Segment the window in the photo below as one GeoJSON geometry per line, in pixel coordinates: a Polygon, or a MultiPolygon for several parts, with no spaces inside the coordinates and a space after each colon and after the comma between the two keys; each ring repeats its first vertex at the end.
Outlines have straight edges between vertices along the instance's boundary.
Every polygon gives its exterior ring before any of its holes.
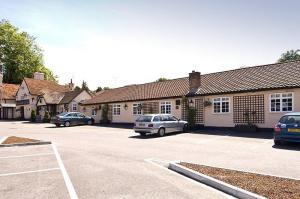
{"type": "Polygon", "coordinates": [[[74,103],[72,105],[72,111],[77,111],[77,105],[78,104],[74,103]]]}
{"type": "Polygon", "coordinates": [[[155,116],[153,120],[153,122],[159,122],[160,121],[160,117],[159,116],[155,116]]]}
{"type": "Polygon", "coordinates": [[[122,106],[118,104],[114,104],[116,105],[113,105],[113,115],[120,115],[121,107],[122,106]]]}
{"type": "Polygon", "coordinates": [[[92,109],[92,116],[96,116],[97,114],[97,110],[96,109],[92,109]]]}
{"type": "Polygon", "coordinates": [[[270,112],[284,112],[293,111],[293,93],[275,93],[270,95],[270,112]]]}
{"type": "Polygon", "coordinates": [[[133,115],[141,115],[142,113],[141,105],[142,107],[141,103],[136,103],[134,104],[133,105],[133,115]]]}
{"type": "Polygon", "coordinates": [[[164,114],[171,114],[171,102],[161,102],[160,109],[161,107],[161,113],[164,114]]]}
{"type": "Polygon", "coordinates": [[[213,109],[214,113],[229,113],[229,104],[230,100],[229,97],[221,97],[219,98],[214,98],[213,101],[213,109]]]}

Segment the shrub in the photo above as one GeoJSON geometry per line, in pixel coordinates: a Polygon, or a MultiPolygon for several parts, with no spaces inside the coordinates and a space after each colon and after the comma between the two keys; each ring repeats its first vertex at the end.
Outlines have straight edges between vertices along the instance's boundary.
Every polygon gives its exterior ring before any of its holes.
{"type": "Polygon", "coordinates": [[[35,110],[32,110],[31,113],[31,122],[35,122],[36,120],[36,114],[35,110]]]}
{"type": "Polygon", "coordinates": [[[43,122],[46,123],[50,122],[50,116],[48,111],[46,111],[43,119],[43,122]]]}

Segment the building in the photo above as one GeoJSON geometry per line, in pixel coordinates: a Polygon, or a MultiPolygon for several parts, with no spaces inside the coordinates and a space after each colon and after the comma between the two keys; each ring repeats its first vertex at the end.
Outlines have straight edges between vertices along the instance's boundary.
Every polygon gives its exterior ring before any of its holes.
{"type": "Polygon", "coordinates": [[[53,81],[44,80],[44,74],[36,72],[33,78],[24,78],[17,92],[16,97],[17,113],[16,117],[24,119],[30,119],[31,115],[31,111],[34,110],[38,112],[37,106],[41,98],[47,99],[45,104],[46,108],[45,110],[49,111],[52,115],[57,113],[57,104],[53,103],[53,101],[58,102],[63,98],[63,93],[67,92],[72,91],[73,87],[74,86],[72,82],[67,85],[60,85],[53,81]]]}
{"type": "Polygon", "coordinates": [[[20,85],[12,84],[7,84],[3,83],[5,84],[0,85],[0,119],[14,119],[16,115],[16,94],[18,90],[19,86],[20,85]]]}
{"type": "Polygon", "coordinates": [[[160,82],[155,82],[143,84],[126,86],[109,90],[95,96],[91,99],[83,102],[83,113],[90,115],[98,122],[103,118],[102,112],[104,107],[108,107],[105,111],[109,120],[114,123],[133,123],[136,118],[141,114],[154,113],[169,113],[174,115],[179,118],[186,120],[188,116],[188,109],[195,108],[195,120],[196,124],[208,127],[233,127],[238,124],[252,123],[256,125],[260,128],[272,128],[274,125],[283,114],[293,111],[300,111],[300,61],[294,61],[292,62],[280,63],[249,67],[201,75],[200,73],[194,71],[186,77],[160,82]]]}
{"type": "Polygon", "coordinates": [[[42,116],[44,116],[46,110],[50,112],[50,115],[55,115],[59,113],[72,111],[76,112],[81,110],[80,109],[79,103],[83,102],[85,100],[91,99],[91,95],[88,91],[84,90],[77,90],[79,91],[58,92],[46,92],[42,95],[39,96],[37,101],[37,113],[42,116]]]}

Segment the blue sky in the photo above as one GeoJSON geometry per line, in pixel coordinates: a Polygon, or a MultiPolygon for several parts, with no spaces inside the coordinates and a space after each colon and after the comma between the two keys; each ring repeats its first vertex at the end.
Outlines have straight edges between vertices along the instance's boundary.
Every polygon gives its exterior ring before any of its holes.
{"type": "Polygon", "coordinates": [[[72,77],[76,84],[81,84],[82,80],[86,80],[91,88],[102,86],[116,87],[131,84],[154,81],[160,77],[174,78],[187,76],[192,70],[197,70],[204,74],[247,66],[275,63],[282,53],[290,49],[300,49],[299,25],[300,13],[300,0],[254,0],[250,1],[244,0],[200,0],[196,1],[190,0],[150,0],[146,1],[138,0],[77,1],[32,1],[24,0],[20,1],[12,0],[8,1],[0,0],[0,17],[8,20],[21,29],[36,37],[37,41],[44,51],[45,64],[59,76],[60,83],[67,83],[72,77]]]}

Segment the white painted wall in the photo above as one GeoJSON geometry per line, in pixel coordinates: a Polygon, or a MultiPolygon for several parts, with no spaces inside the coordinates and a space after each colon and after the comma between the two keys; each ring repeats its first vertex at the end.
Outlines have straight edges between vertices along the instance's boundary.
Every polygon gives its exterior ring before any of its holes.
{"type": "MultiPolygon", "coordinates": [[[[17,109],[20,109],[21,106],[24,106],[24,115],[25,119],[30,119],[31,115],[31,110],[35,110],[36,112],[37,96],[33,95],[30,94],[26,84],[24,80],[23,81],[19,89],[16,96],[16,100],[22,100],[29,99],[29,104],[27,105],[23,105],[17,106],[17,109]],[[26,93],[26,98],[25,96],[26,93]]],[[[17,111],[16,117],[20,117],[20,111],[17,111]]]]}

